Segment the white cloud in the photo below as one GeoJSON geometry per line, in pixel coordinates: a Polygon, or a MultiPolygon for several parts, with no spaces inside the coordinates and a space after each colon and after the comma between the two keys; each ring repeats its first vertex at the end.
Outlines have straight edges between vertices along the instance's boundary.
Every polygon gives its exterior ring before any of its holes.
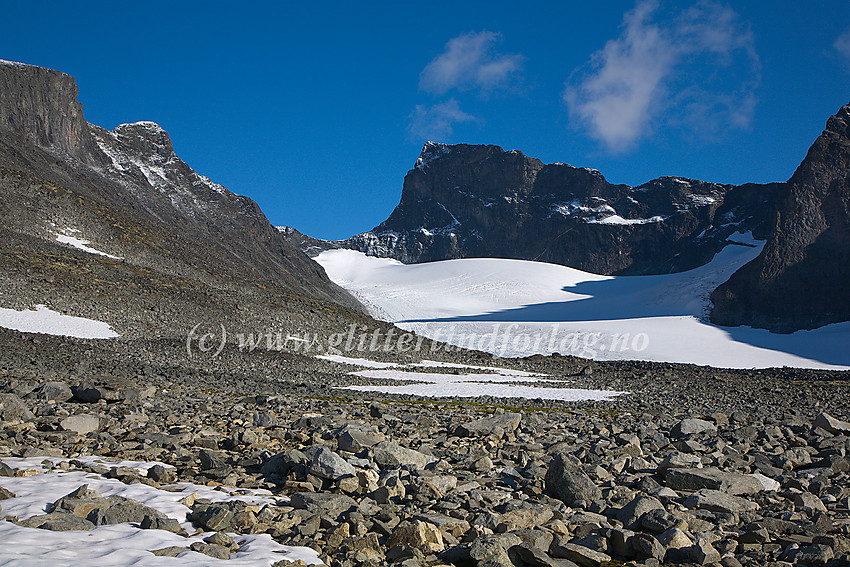
{"type": "Polygon", "coordinates": [[[428,140],[440,141],[446,139],[452,134],[454,125],[460,122],[476,121],[477,118],[462,111],[457,100],[453,98],[429,107],[424,105],[417,105],[410,117],[409,130],[410,135],[415,141],[428,140]]]}
{"type": "Polygon", "coordinates": [[[508,85],[512,79],[521,71],[524,58],[521,54],[501,54],[496,51],[495,47],[502,35],[487,31],[477,33],[467,33],[451,39],[446,45],[444,52],[428,63],[420,75],[420,90],[437,94],[444,94],[453,89],[465,90],[478,89],[485,93],[508,85]]]}
{"type": "Polygon", "coordinates": [[[834,49],[844,58],[850,63],[850,28],[837,38],[833,45],[834,49]]]}
{"type": "Polygon", "coordinates": [[[623,151],[632,147],[645,135],[662,125],[690,126],[704,134],[730,128],[746,128],[750,123],[755,104],[754,91],[758,84],[760,68],[752,34],[732,9],[712,2],[700,2],[665,21],[653,20],[659,4],[654,0],[643,0],[624,16],[621,35],[593,54],[587,66],[576,71],[564,94],[573,121],[613,151],[623,151]]]}

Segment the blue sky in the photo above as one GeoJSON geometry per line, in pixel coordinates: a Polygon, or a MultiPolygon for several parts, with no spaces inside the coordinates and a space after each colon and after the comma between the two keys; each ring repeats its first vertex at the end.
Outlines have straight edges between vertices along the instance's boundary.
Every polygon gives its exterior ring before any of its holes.
{"type": "Polygon", "coordinates": [[[4,31],[0,36],[0,57],[62,70],[76,77],[88,121],[108,128],[139,120],[157,121],[171,134],[176,152],[199,172],[258,202],[274,225],[288,224],[316,237],[342,238],[371,228],[385,219],[398,202],[405,173],[412,167],[425,139],[456,143],[492,143],[544,160],[598,168],[611,182],[635,185],[666,174],[727,183],[778,181],[788,179],[831,114],[850,101],[850,4],[845,0],[808,3],[782,1],[714,2],[542,2],[523,7],[515,2],[433,2],[424,3],[314,3],[146,2],[142,4],[19,2],[4,6],[4,31]]]}

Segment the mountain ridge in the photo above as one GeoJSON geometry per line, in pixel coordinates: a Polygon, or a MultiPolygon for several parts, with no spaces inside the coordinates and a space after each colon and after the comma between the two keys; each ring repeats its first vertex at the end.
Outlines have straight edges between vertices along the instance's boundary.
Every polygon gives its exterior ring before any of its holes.
{"type": "Polygon", "coordinates": [[[679,272],[705,264],[724,246],[728,236],[737,231],[751,231],[764,239],[769,219],[764,213],[778,192],[778,184],[725,185],[669,176],[655,179],[636,187],[610,184],[598,170],[559,163],[546,164],[517,150],[505,151],[497,146],[448,145],[429,142],[405,178],[401,200],[388,219],[373,229],[341,241],[323,241],[305,236],[290,228],[286,233],[291,240],[311,255],[328,248],[350,248],[381,257],[391,257],[406,263],[468,257],[497,257],[544,261],[602,274],[634,275],[679,272]]]}
{"type": "Polygon", "coordinates": [[[0,63],[0,230],[2,234],[0,294],[6,307],[23,308],[46,303],[73,313],[115,319],[122,335],[143,335],[155,318],[162,326],[159,331],[182,337],[196,322],[214,317],[238,319],[245,305],[281,305],[268,314],[279,320],[300,320],[302,314],[329,312],[329,319],[361,320],[363,308],[353,297],[329,280],[322,269],[280,236],[253,200],[235,194],[197,173],[176,154],[166,131],[153,122],[125,123],[110,131],[86,122],[74,79],[66,73],[17,63],[0,63]]]}

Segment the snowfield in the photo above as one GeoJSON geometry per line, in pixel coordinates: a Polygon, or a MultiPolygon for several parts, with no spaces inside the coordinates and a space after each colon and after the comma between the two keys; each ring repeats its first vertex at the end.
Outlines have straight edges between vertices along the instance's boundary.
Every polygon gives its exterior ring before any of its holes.
{"type": "Polygon", "coordinates": [[[781,366],[850,370],[850,322],[789,334],[776,334],[747,327],[719,327],[708,322],[709,293],[762,251],[763,242],[754,241],[750,234],[736,233],[709,264],[686,272],[653,276],[602,276],[554,264],[506,259],[465,259],[406,265],[391,259],[370,257],[352,250],[327,250],[315,258],[332,280],[349,291],[367,307],[371,315],[433,339],[509,357],[558,352],[600,360],[629,359],[696,364],[732,368],[759,368],[781,366]]]}

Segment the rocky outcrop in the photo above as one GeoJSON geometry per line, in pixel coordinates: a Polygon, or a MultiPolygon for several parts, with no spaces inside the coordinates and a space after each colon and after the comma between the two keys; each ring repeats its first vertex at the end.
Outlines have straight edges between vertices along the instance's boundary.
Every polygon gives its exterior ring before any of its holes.
{"type": "Polygon", "coordinates": [[[807,156],[783,189],[782,196],[772,218],[773,229],[761,255],[738,271],[711,295],[714,306],[711,317],[714,322],[723,325],[749,325],[784,332],[815,328],[826,324],[850,320],[850,104],[828,120],[826,128],[809,150],[807,156]]]}
{"type": "Polygon", "coordinates": [[[78,91],[74,78],[64,73],[44,68],[0,60],[0,132],[21,136],[26,143],[61,152],[72,158],[88,163],[98,163],[100,158],[83,115],[83,107],[77,100],[78,91]]]}
{"type": "Polygon", "coordinates": [[[702,265],[711,259],[735,232],[753,232],[757,237],[766,238],[770,211],[778,193],[778,184],[730,186],[673,177],[660,178],[635,188],[609,183],[599,171],[558,163],[546,165],[515,150],[507,152],[496,146],[426,143],[414,168],[406,175],[400,203],[387,220],[372,230],[343,241],[325,242],[310,239],[291,229],[285,230],[291,240],[309,253],[341,247],[411,263],[466,257],[495,257],[545,261],[603,274],[645,274],[681,271],[702,265]]]}

